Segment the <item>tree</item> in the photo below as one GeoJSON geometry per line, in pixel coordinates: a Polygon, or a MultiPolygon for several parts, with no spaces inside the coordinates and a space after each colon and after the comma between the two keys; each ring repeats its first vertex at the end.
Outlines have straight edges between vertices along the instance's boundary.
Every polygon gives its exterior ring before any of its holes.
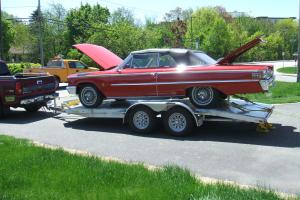
{"type": "Polygon", "coordinates": [[[164,20],[168,22],[177,21],[179,17],[179,19],[185,21],[189,20],[193,12],[193,10],[191,9],[187,9],[185,10],[179,7],[177,7],[173,10],[171,10],[165,14],[164,19],[164,20]]]}
{"type": "MultiPolygon", "coordinates": [[[[6,60],[8,57],[8,53],[14,38],[14,33],[12,29],[12,23],[7,20],[3,18],[2,19],[2,34],[3,44],[0,44],[2,48],[3,52],[3,57],[1,58],[0,59],[2,59],[6,60]]],[[[4,11],[3,13],[3,17],[5,15],[4,11]]]]}
{"type": "Polygon", "coordinates": [[[283,43],[282,52],[285,52],[286,57],[284,58],[288,58],[291,59],[294,52],[297,52],[298,36],[298,23],[292,19],[285,19],[279,21],[275,24],[275,28],[281,35],[283,39],[283,43]]]}
{"type": "Polygon", "coordinates": [[[95,32],[96,31],[101,31],[100,29],[104,25],[108,23],[108,18],[109,20],[110,13],[108,9],[103,7],[98,4],[91,6],[90,4],[86,3],[85,5],[81,5],[80,8],[76,9],[71,9],[68,13],[66,17],[66,21],[68,29],[67,36],[67,38],[69,46],[70,46],[76,43],[82,43],[87,41],[95,32]]]}
{"type": "Polygon", "coordinates": [[[192,16],[192,20],[188,22],[185,46],[195,48],[195,44],[196,38],[199,42],[200,49],[206,52],[215,58],[219,58],[224,56],[226,54],[232,49],[231,38],[231,34],[225,21],[215,9],[211,8],[202,8],[195,11],[192,16]]]}
{"type": "Polygon", "coordinates": [[[66,11],[62,5],[60,4],[50,4],[49,9],[44,12],[45,23],[44,24],[44,43],[45,55],[45,59],[48,60],[59,54],[66,54],[69,48],[65,37],[67,30],[67,28],[64,22],[66,15],[66,11]]]}

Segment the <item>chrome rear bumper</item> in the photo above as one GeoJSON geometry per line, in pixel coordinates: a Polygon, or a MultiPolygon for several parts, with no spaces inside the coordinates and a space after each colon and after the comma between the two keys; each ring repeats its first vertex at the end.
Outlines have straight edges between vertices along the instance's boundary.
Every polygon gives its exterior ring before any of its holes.
{"type": "Polygon", "coordinates": [[[58,97],[60,95],[57,93],[53,93],[55,94],[46,95],[38,96],[33,98],[25,99],[21,100],[20,103],[22,105],[26,105],[39,102],[46,102],[54,99],[58,97]]]}
{"type": "Polygon", "coordinates": [[[259,82],[262,88],[262,90],[267,92],[268,90],[269,92],[270,87],[274,86],[275,84],[275,76],[273,76],[268,79],[260,80],[259,82]]]}

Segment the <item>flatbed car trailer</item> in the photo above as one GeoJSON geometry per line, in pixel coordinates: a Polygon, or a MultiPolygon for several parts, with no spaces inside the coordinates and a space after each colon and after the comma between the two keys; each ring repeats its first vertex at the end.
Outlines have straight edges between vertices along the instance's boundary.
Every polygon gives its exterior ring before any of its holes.
{"type": "Polygon", "coordinates": [[[119,101],[111,100],[105,100],[102,105],[97,108],[86,108],[79,103],[79,100],[72,100],[63,102],[60,109],[52,108],[55,110],[60,110],[65,113],[90,118],[117,118],[122,119],[124,123],[128,123],[130,127],[134,132],[141,133],[149,133],[157,126],[159,118],[161,119],[165,129],[173,136],[184,136],[192,132],[195,127],[199,127],[206,121],[239,121],[257,123],[259,131],[266,131],[272,127],[267,121],[273,111],[274,106],[265,104],[251,102],[244,99],[230,99],[224,100],[222,104],[217,108],[197,108],[192,105],[188,99],[169,99],[165,100],[123,100],[119,101]]]}

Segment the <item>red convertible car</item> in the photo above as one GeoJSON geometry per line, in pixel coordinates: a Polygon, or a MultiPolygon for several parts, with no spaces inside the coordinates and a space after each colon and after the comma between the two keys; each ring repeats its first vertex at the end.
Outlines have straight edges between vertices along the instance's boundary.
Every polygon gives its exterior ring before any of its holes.
{"type": "Polygon", "coordinates": [[[232,52],[227,56],[216,61],[203,52],[194,50],[182,49],[151,49],[132,52],[124,61],[116,55],[103,47],[90,44],[78,44],[73,46],[87,55],[103,68],[103,70],[94,72],[83,73],[71,75],[68,78],[69,85],[68,89],[69,93],[78,94],[81,102],[85,107],[91,108],[98,107],[104,99],[124,99],[137,98],[142,99],[152,97],[156,97],[160,98],[169,97],[188,97],[195,107],[212,107],[217,106],[220,100],[225,98],[229,95],[266,92],[274,81],[273,70],[273,66],[265,65],[248,65],[232,64],[237,57],[262,42],[262,38],[256,38],[232,52]]]}

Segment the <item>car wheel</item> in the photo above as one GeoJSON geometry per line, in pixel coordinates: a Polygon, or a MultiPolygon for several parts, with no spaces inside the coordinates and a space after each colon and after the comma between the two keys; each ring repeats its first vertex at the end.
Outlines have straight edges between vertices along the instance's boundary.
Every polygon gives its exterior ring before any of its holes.
{"type": "Polygon", "coordinates": [[[177,137],[185,136],[191,133],[195,127],[195,121],[193,117],[190,112],[183,108],[179,107],[174,107],[169,110],[162,115],[163,122],[165,130],[170,134],[177,137]]]}
{"type": "Polygon", "coordinates": [[[95,86],[89,85],[85,85],[80,89],[79,96],[80,101],[82,105],[88,108],[95,108],[102,104],[104,98],[103,97],[100,93],[95,86]]]}
{"type": "Polygon", "coordinates": [[[32,104],[34,105],[29,105],[23,108],[28,112],[33,113],[38,111],[42,106],[43,105],[32,104]]]}
{"type": "Polygon", "coordinates": [[[130,111],[128,118],[128,122],[130,127],[134,132],[144,134],[149,133],[153,130],[154,130],[157,124],[156,113],[149,108],[141,106],[139,106],[130,111]]]}
{"type": "Polygon", "coordinates": [[[197,107],[199,108],[212,107],[216,107],[220,101],[219,92],[214,89],[210,87],[194,87],[189,93],[189,98],[192,104],[197,107]]]}

